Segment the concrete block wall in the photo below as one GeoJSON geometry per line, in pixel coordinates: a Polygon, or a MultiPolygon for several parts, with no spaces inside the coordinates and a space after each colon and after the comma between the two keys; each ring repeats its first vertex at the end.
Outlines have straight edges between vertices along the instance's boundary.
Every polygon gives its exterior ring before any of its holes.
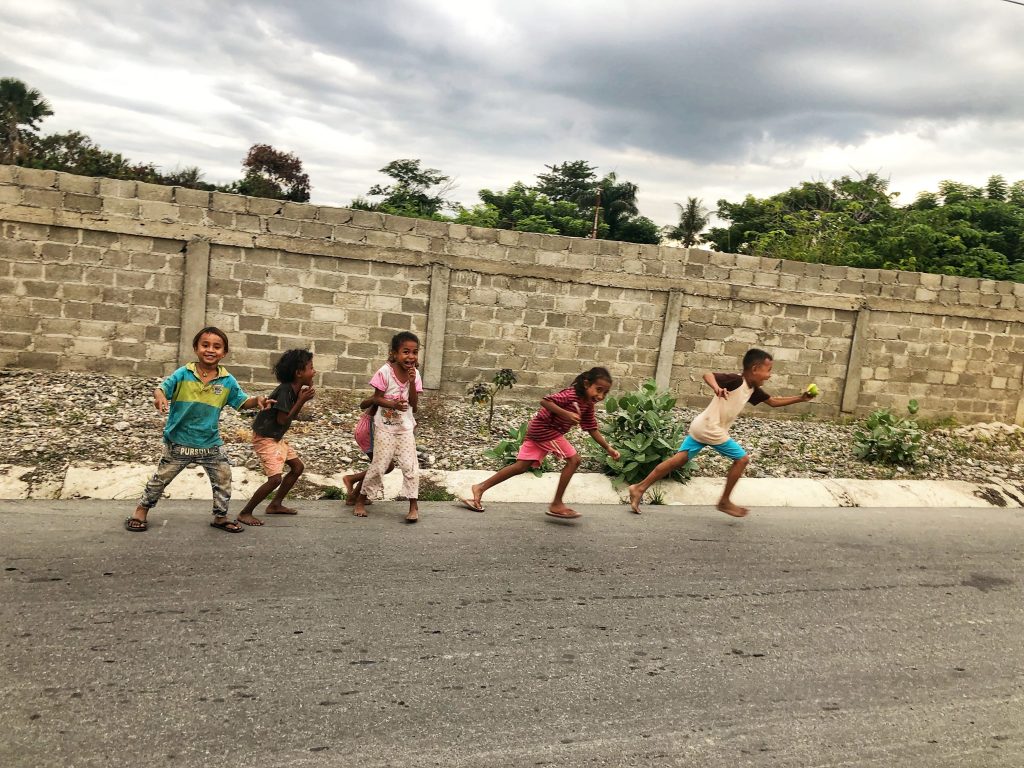
{"type": "Polygon", "coordinates": [[[606,365],[624,390],[654,376],[694,407],[707,401],[699,379],[704,370],[735,370],[748,346],[764,346],[777,357],[772,391],[793,393],[814,379],[824,394],[804,410],[823,415],[863,414],[879,406],[901,409],[915,396],[930,415],[955,414],[959,420],[1024,421],[1024,285],[935,275],[827,266],[703,251],[503,231],[336,208],[0,166],[0,364],[161,375],[175,368],[201,323],[218,324],[231,334],[232,352],[227,362],[243,382],[270,383],[272,362],[284,348],[306,345],[315,351],[323,385],[360,388],[385,357],[391,334],[409,328],[425,339],[424,375],[429,385],[453,393],[505,366],[516,370],[520,381],[512,396],[534,397],[561,387],[590,365],[606,365]]]}
{"type": "Polygon", "coordinates": [[[457,391],[464,388],[482,373],[509,367],[517,372],[517,388],[541,394],[565,388],[577,374],[597,364],[607,368],[619,386],[631,386],[654,375],[658,351],[658,340],[668,295],[660,291],[618,288],[529,277],[513,277],[460,271],[453,273],[449,295],[444,356],[448,382],[457,391]]]}
{"type": "Polygon", "coordinates": [[[799,393],[814,381],[822,392],[813,407],[834,412],[839,409],[856,318],[855,311],[826,307],[702,297],[686,297],[690,305],[683,308],[673,363],[673,382],[682,402],[693,407],[704,407],[709,399],[709,391],[701,379],[705,371],[740,371],[743,354],[754,345],[771,351],[775,359],[772,378],[765,388],[770,394],[786,395],[799,393]]]}

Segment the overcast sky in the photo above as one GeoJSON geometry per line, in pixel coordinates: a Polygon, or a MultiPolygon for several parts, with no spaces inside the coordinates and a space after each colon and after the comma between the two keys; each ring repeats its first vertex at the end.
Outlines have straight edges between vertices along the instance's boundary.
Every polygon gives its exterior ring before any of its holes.
{"type": "Polygon", "coordinates": [[[384,179],[376,170],[396,158],[415,158],[456,178],[455,201],[473,205],[479,188],[504,189],[518,179],[530,184],[546,165],[580,158],[639,185],[641,212],[663,225],[676,220],[675,203],[697,195],[712,209],[716,200],[770,195],[805,180],[874,171],[888,177],[902,204],[946,178],[980,185],[993,173],[1024,180],[1024,7],[1002,0],[637,0],[625,2],[558,0],[352,0],[126,2],[111,0],[0,0],[0,76],[16,76],[43,93],[56,114],[43,123],[43,133],[80,129],[104,148],[169,169],[197,164],[215,184],[237,179],[249,145],[259,142],[298,154],[311,178],[314,202],[343,205],[384,179]]]}

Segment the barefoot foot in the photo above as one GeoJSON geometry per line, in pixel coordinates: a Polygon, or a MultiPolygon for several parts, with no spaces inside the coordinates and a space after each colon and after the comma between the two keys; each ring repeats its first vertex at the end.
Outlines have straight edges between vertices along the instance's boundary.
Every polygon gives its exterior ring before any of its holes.
{"type": "Polygon", "coordinates": [[[352,480],[350,475],[344,475],[342,480],[346,495],[345,498],[345,505],[350,506],[354,506],[358,495],[356,485],[352,480]]]}
{"type": "Polygon", "coordinates": [[[281,505],[272,504],[267,507],[264,514],[296,515],[298,512],[297,510],[281,505]]]}
{"type": "Polygon", "coordinates": [[[640,505],[644,492],[635,485],[628,486],[629,500],[629,504],[633,513],[637,514],[641,514],[640,505]]]}
{"type": "Polygon", "coordinates": [[[237,522],[250,526],[260,526],[264,525],[263,521],[255,517],[250,513],[244,513],[237,516],[237,522]]]}

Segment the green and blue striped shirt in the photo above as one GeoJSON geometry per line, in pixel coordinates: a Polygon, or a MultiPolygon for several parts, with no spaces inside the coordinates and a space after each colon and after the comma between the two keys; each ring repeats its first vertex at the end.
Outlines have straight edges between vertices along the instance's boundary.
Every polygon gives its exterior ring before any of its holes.
{"type": "Polygon", "coordinates": [[[216,378],[204,385],[197,373],[196,363],[190,363],[178,369],[159,385],[170,402],[170,406],[164,431],[164,439],[179,445],[201,448],[212,448],[223,444],[219,431],[219,419],[221,410],[228,405],[237,410],[249,398],[237,381],[223,366],[219,366],[216,378]]]}

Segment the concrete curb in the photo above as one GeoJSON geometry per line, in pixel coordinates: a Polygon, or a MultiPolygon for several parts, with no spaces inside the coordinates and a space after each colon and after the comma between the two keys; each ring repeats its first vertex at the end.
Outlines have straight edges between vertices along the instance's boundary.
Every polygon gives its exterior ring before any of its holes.
{"type": "MultiPolygon", "coordinates": [[[[871,480],[787,478],[744,478],[738,485],[733,498],[739,505],[767,507],[916,507],[1015,508],[1024,507],[1024,483],[995,479],[987,483],[928,480],[871,480]]],[[[0,463],[0,499],[103,499],[135,501],[153,470],[153,465],[127,464],[104,465],[88,464],[69,467],[60,482],[35,482],[32,477],[35,468],[0,463]]],[[[487,492],[485,501],[545,503],[553,496],[559,475],[550,472],[539,478],[529,474],[511,479],[487,492]]],[[[653,489],[662,495],[664,505],[714,505],[720,495],[723,482],[722,478],[695,478],[685,485],[674,482],[660,483],[653,489]]],[[[574,477],[565,496],[568,504],[624,504],[625,490],[614,487],[608,476],[581,473],[574,477]]],[[[191,466],[169,485],[164,496],[171,499],[210,499],[210,488],[203,469],[191,466]]],[[[493,473],[481,470],[439,471],[425,469],[421,475],[458,497],[467,494],[470,487],[493,473]]],[[[234,467],[233,499],[244,500],[264,481],[261,473],[241,467],[234,467]]],[[[341,472],[330,476],[306,473],[305,480],[320,487],[342,487],[341,472]]],[[[385,478],[386,498],[394,498],[400,494],[401,476],[395,471],[385,478]]]]}

